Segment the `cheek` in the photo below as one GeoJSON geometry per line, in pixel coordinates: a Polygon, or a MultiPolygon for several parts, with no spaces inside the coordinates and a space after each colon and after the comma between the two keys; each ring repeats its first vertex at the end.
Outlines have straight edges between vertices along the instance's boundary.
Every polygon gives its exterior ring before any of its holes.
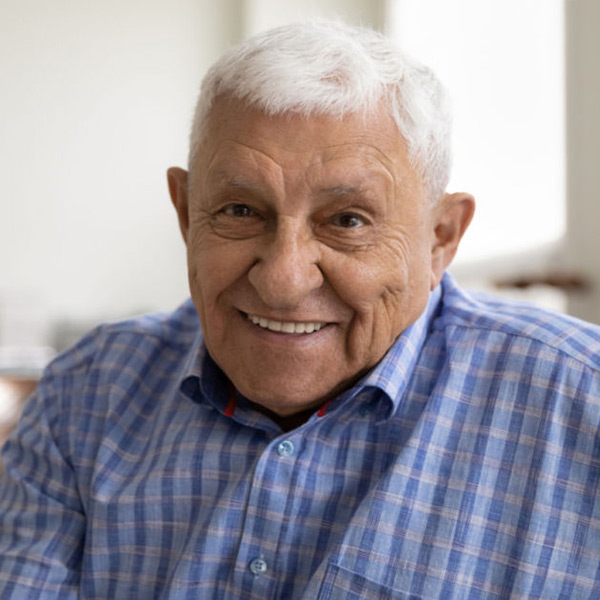
{"type": "Polygon", "coordinates": [[[373,364],[381,358],[393,343],[399,334],[415,321],[424,309],[429,295],[429,272],[426,252],[407,236],[378,245],[377,251],[358,259],[342,261],[333,285],[337,292],[354,311],[354,317],[347,330],[347,347],[349,356],[356,360],[367,360],[373,364]]]}
{"type": "Polygon", "coordinates": [[[427,246],[419,239],[409,239],[395,246],[395,252],[389,256],[389,260],[382,262],[385,266],[381,275],[380,286],[381,295],[377,304],[378,315],[384,327],[387,322],[393,340],[420,315],[425,306],[429,295],[430,275],[430,263],[427,246]]]}
{"type": "Polygon", "coordinates": [[[361,315],[366,315],[381,308],[393,298],[401,298],[409,286],[411,258],[411,245],[408,238],[397,236],[380,241],[371,248],[359,253],[343,256],[336,256],[327,264],[326,275],[338,294],[361,315]]]}
{"type": "Polygon", "coordinates": [[[207,313],[213,313],[218,307],[219,300],[229,287],[242,276],[246,268],[248,252],[231,243],[226,243],[219,239],[215,240],[203,235],[190,237],[187,254],[188,266],[188,275],[192,297],[199,313],[202,317],[207,313]]]}

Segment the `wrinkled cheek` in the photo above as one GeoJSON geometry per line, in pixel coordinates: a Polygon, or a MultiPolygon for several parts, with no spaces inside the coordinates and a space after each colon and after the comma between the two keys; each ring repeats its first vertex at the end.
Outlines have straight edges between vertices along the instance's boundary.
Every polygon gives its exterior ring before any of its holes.
{"type": "Polygon", "coordinates": [[[199,296],[201,287],[200,283],[201,279],[196,262],[192,258],[188,257],[188,280],[190,291],[195,302],[197,302],[197,296],[199,296]]]}
{"type": "Polygon", "coordinates": [[[205,329],[205,317],[204,304],[199,283],[198,271],[194,263],[188,261],[188,281],[191,297],[199,317],[200,317],[203,331],[205,329]]]}
{"type": "Polygon", "coordinates": [[[201,320],[203,331],[206,332],[207,328],[207,314],[209,311],[209,297],[208,295],[210,283],[206,281],[207,279],[206,274],[201,271],[197,258],[191,257],[188,261],[188,279],[191,296],[197,312],[201,320]]]}
{"type": "Polygon", "coordinates": [[[385,334],[385,328],[381,320],[381,316],[377,306],[370,306],[357,311],[352,321],[348,337],[347,352],[350,362],[356,365],[357,369],[368,368],[378,360],[383,353],[381,348],[386,345],[387,337],[385,334]]]}
{"type": "Polygon", "coordinates": [[[352,361],[367,363],[370,368],[382,358],[405,328],[414,320],[406,294],[401,288],[387,288],[367,302],[357,305],[355,314],[348,338],[348,353],[352,361]]]}
{"type": "Polygon", "coordinates": [[[214,259],[210,252],[206,252],[205,247],[198,236],[191,239],[188,245],[187,256],[188,274],[188,278],[192,294],[201,295],[205,295],[212,283],[208,267],[214,263],[214,259]]]}
{"type": "Polygon", "coordinates": [[[370,361],[369,356],[373,349],[372,323],[363,316],[355,315],[348,332],[346,344],[346,355],[350,366],[356,371],[366,367],[370,361]]]}

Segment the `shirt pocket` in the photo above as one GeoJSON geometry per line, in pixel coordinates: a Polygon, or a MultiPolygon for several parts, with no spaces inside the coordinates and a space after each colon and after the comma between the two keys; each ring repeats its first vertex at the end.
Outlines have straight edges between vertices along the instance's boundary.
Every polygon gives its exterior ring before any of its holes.
{"type": "Polygon", "coordinates": [[[377,583],[361,575],[334,564],[329,563],[317,600],[423,600],[422,596],[399,591],[377,583]]]}

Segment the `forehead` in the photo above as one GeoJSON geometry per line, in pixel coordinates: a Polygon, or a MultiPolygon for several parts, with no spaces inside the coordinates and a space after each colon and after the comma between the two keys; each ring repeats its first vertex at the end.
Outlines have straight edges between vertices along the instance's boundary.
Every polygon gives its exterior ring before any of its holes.
{"type": "Polygon", "coordinates": [[[198,160],[193,167],[199,174],[213,178],[219,178],[235,171],[258,172],[274,169],[290,172],[309,171],[315,173],[345,171],[345,176],[359,178],[367,173],[397,180],[413,174],[404,142],[392,118],[383,108],[366,115],[353,114],[338,118],[320,115],[308,116],[289,114],[269,116],[259,110],[246,107],[238,102],[221,99],[216,102],[209,115],[198,160]]]}

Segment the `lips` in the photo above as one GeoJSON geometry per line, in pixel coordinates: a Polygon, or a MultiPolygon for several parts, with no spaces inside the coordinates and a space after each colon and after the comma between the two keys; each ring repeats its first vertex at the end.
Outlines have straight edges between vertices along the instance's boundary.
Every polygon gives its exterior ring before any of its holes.
{"type": "Polygon", "coordinates": [[[302,322],[280,321],[254,315],[248,314],[245,317],[255,325],[274,332],[289,334],[307,334],[317,332],[327,324],[323,322],[302,322]]]}

